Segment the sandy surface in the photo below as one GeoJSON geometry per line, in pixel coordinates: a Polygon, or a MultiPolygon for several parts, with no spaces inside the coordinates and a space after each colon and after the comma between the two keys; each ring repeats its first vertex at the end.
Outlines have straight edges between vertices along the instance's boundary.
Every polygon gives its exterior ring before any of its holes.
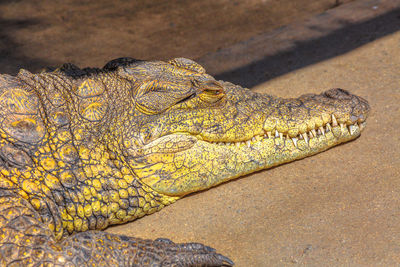
{"type": "MultiPolygon", "coordinates": [[[[129,55],[145,58],[168,58],[179,55],[196,58],[218,77],[251,87],[258,91],[281,96],[297,96],[336,87],[344,88],[369,100],[372,110],[367,126],[361,137],[354,141],[309,158],[250,175],[203,192],[191,195],[157,213],[128,224],[112,227],[107,231],[146,238],[167,237],[178,242],[202,242],[212,246],[235,261],[236,266],[284,266],[291,265],[324,266],[400,266],[400,133],[400,0],[357,0],[326,12],[272,31],[262,12],[247,20],[241,11],[245,6],[226,5],[228,10],[237,10],[237,21],[232,18],[232,12],[225,18],[219,18],[220,24],[207,36],[207,23],[203,23],[197,33],[190,35],[197,27],[188,20],[172,20],[173,16],[163,17],[162,8],[148,15],[150,7],[135,7],[136,15],[154,22],[154,28],[145,29],[134,25],[131,33],[127,28],[129,11],[105,12],[107,8],[94,4],[80,13],[73,8],[31,5],[27,7],[22,1],[3,1],[0,5],[1,10],[0,72],[14,73],[21,65],[31,70],[68,61],[85,65],[100,66],[113,57],[129,55]],[[227,29],[227,25],[242,25],[234,30],[237,36],[218,35],[227,29]],[[108,24],[110,17],[121,22],[113,35],[108,24]],[[79,19],[82,14],[82,28],[71,27],[71,18],[79,19]],[[93,19],[94,24],[87,23],[93,14],[105,15],[105,21],[93,19]],[[124,35],[117,30],[126,31],[126,37],[119,40],[114,37],[124,35]],[[103,25],[94,33],[87,30],[96,28],[96,23],[103,25]],[[133,38],[138,33],[143,40],[133,38]],[[26,14],[30,12],[34,15],[29,19],[26,14]],[[55,16],[51,19],[46,17],[51,13],[55,16]]],[[[274,1],[249,1],[249,6],[257,10],[263,9],[262,5],[274,1]]],[[[208,12],[206,17],[196,17],[196,22],[225,14],[208,12]]],[[[184,18],[185,11],[177,8],[175,18],[184,18]]]]}

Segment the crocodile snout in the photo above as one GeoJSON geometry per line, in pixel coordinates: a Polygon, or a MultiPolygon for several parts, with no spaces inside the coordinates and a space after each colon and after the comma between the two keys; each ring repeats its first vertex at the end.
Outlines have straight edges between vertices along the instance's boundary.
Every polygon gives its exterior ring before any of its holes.
{"type": "Polygon", "coordinates": [[[347,91],[343,89],[339,88],[335,88],[333,89],[328,90],[323,94],[327,97],[332,99],[343,100],[348,100],[352,98],[354,96],[347,91]]]}

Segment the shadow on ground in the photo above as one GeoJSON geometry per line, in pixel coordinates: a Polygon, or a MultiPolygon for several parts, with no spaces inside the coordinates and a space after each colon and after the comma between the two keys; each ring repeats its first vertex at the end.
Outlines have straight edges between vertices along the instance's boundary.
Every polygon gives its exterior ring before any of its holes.
{"type": "MultiPolygon", "coordinates": [[[[224,80],[250,88],[269,80],[301,68],[341,55],[375,40],[400,30],[400,9],[396,9],[385,14],[366,21],[361,23],[351,24],[343,24],[343,28],[330,33],[322,38],[308,40],[301,42],[295,42],[293,49],[282,51],[249,64],[235,69],[234,70],[216,74],[215,76],[217,80],[224,80]]],[[[319,16],[324,16],[324,13],[319,16]]]]}
{"type": "Polygon", "coordinates": [[[28,68],[39,69],[44,67],[50,65],[50,63],[44,59],[37,58],[24,56],[29,53],[25,53],[21,50],[21,46],[13,37],[13,33],[18,31],[25,30],[29,33],[29,29],[40,24],[40,21],[33,19],[4,19],[0,18],[0,73],[17,73],[20,68],[28,68]]]}
{"type": "MultiPolygon", "coordinates": [[[[0,73],[16,74],[21,67],[33,71],[37,71],[47,66],[59,65],[65,61],[80,65],[96,66],[97,62],[106,62],[116,55],[149,58],[153,58],[158,55],[160,59],[177,56],[167,48],[175,45],[159,43],[148,52],[133,54],[146,49],[134,42],[129,44],[121,39],[118,49],[114,49],[111,44],[102,39],[89,39],[84,35],[78,35],[75,39],[69,35],[69,30],[77,26],[74,24],[69,26],[64,20],[48,22],[36,19],[24,17],[20,19],[8,19],[0,18],[0,73]],[[48,32],[56,30],[66,31],[64,35],[56,32],[52,35],[41,35],[43,31],[48,32]],[[67,49],[66,55],[62,53],[56,57],[54,55],[67,49]],[[41,39],[34,39],[34,35],[40,35],[41,39]],[[28,44],[26,40],[31,40],[33,45],[28,44]],[[62,25],[53,29],[54,24],[62,25]],[[37,44],[38,40],[44,43],[37,44]]],[[[343,20],[341,29],[330,33],[320,38],[303,41],[294,41],[292,49],[276,51],[264,58],[225,72],[216,71],[216,78],[229,81],[247,87],[251,87],[294,70],[340,55],[379,38],[394,32],[400,29],[400,8],[361,23],[351,24],[343,20]]],[[[200,34],[196,35],[194,43],[209,43],[208,40],[214,40],[218,43],[215,47],[226,45],[226,40],[218,40],[219,32],[211,31],[207,36],[200,34]]],[[[197,51],[193,52],[185,51],[184,47],[192,44],[181,43],[175,50],[183,51],[181,56],[189,57],[210,52],[204,51],[197,47],[192,47],[197,51]]],[[[125,23],[117,18],[110,22],[116,28],[125,23]]],[[[164,35],[167,39],[171,38],[172,30],[156,33],[164,35]]],[[[19,1],[0,1],[1,6],[19,1]]],[[[326,30],[317,28],[313,31],[327,32],[326,30]]],[[[229,57],[234,59],[236,55],[230,52],[229,57]]],[[[188,32],[180,34],[188,35],[187,38],[192,39],[188,32]]],[[[284,31],[286,27],[281,27],[277,32],[284,31]]],[[[129,32],[122,32],[124,36],[129,36],[129,32]]],[[[327,14],[322,12],[321,17],[327,14]]],[[[75,31],[84,31],[84,28],[75,31]]],[[[98,30],[102,30],[101,26],[98,30]]]]}

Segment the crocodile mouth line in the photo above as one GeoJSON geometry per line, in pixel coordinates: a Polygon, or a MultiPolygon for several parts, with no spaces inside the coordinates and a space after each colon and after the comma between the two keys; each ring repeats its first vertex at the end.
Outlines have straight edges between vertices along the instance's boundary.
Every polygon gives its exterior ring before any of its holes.
{"type": "Polygon", "coordinates": [[[246,146],[250,148],[255,144],[265,139],[274,139],[278,138],[282,141],[287,142],[285,141],[290,140],[297,149],[298,147],[298,141],[303,139],[308,146],[310,139],[317,138],[326,134],[333,131],[333,128],[340,127],[342,133],[347,130],[348,134],[355,137],[365,128],[366,121],[358,121],[349,124],[345,123],[338,123],[335,116],[332,113],[331,117],[331,121],[321,126],[304,133],[299,133],[296,137],[291,137],[286,133],[279,132],[275,128],[275,132],[271,131],[266,131],[261,135],[254,135],[251,139],[242,141],[232,141],[228,142],[220,141],[205,141],[215,145],[230,147],[236,147],[238,148],[246,146]]]}

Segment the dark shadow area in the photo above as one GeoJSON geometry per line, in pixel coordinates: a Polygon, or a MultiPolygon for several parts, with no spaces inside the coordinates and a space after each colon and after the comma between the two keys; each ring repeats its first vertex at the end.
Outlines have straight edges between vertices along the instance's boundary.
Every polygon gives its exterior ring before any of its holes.
{"type": "Polygon", "coordinates": [[[271,56],[269,56],[245,66],[227,72],[216,74],[215,76],[217,80],[225,80],[246,87],[251,87],[287,73],[330,58],[338,56],[382,37],[400,30],[400,8],[361,23],[344,25],[341,29],[334,31],[323,37],[300,42],[293,39],[294,48],[289,50],[279,52],[271,56]]]}
{"type": "Polygon", "coordinates": [[[41,68],[45,66],[50,65],[47,61],[29,56],[25,56],[30,53],[28,51],[22,51],[19,44],[14,40],[13,36],[13,32],[29,29],[40,24],[37,20],[30,19],[12,20],[8,20],[0,18],[0,73],[16,74],[21,68],[32,69],[36,69],[41,68]]]}
{"type": "Polygon", "coordinates": [[[21,0],[0,0],[0,5],[13,3],[17,3],[23,1],[21,0]]]}

